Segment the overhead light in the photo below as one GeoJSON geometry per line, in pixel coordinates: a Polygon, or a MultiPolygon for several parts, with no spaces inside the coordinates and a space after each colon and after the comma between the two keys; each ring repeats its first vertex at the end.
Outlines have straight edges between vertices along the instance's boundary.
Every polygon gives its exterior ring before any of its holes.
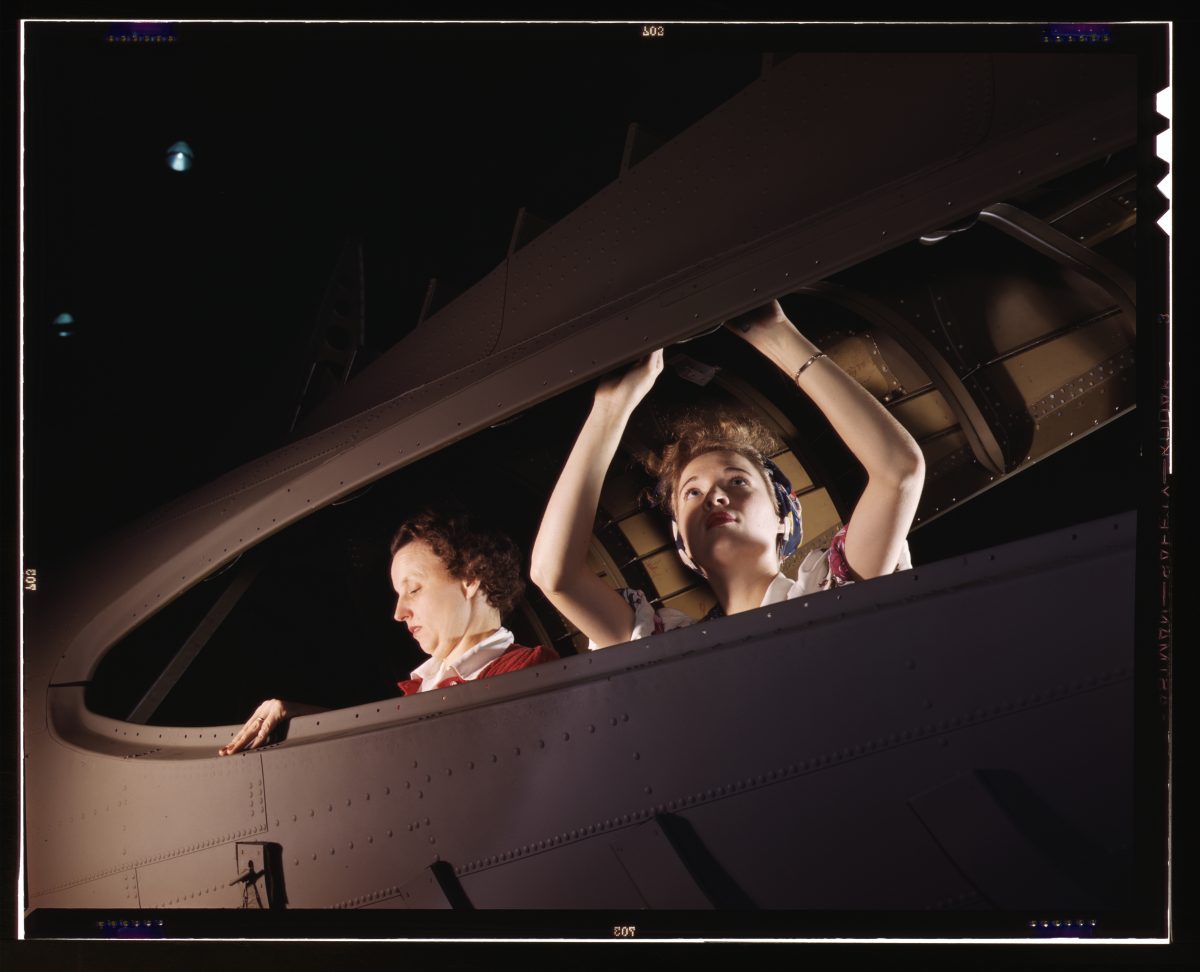
{"type": "Polygon", "coordinates": [[[71,314],[65,312],[57,315],[52,321],[52,325],[58,329],[58,336],[63,337],[70,337],[74,332],[75,320],[71,314]]]}
{"type": "Polygon", "coordinates": [[[176,172],[184,172],[190,170],[193,164],[194,154],[192,149],[186,141],[179,141],[167,148],[166,159],[167,165],[176,172]]]}

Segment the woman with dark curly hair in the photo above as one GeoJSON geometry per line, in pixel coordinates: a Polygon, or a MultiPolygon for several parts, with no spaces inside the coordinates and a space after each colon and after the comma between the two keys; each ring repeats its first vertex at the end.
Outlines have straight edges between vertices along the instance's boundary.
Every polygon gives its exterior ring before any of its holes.
{"type": "MultiPolygon", "coordinates": [[[[809,553],[795,581],[780,573],[780,562],[799,547],[801,536],[800,507],[785,476],[766,455],[777,446],[763,427],[745,420],[712,417],[686,422],[651,470],[658,478],[658,503],[670,519],[683,563],[706,578],[720,606],[714,614],[731,614],[911,566],[905,539],[914,517],[924,478],[923,455],[909,433],[860,385],[796,330],[776,301],[726,324],[730,329],[781,368],[809,395],[868,473],[867,484],[847,524],[826,551],[809,553]]],[[[618,376],[599,383],[594,404],[549,501],[533,551],[531,577],[561,613],[587,635],[593,648],[620,643],[692,623],[686,615],[669,609],[654,610],[641,591],[614,591],[588,568],[586,556],[604,477],[632,412],[649,391],[662,368],[662,352],[657,350],[618,376]]]]}
{"type": "Polygon", "coordinates": [[[513,634],[501,625],[501,619],[512,611],[524,589],[518,550],[509,538],[497,532],[471,529],[466,517],[424,512],[403,523],[392,541],[391,582],[398,596],[394,618],[406,624],[411,635],[431,658],[413,671],[411,678],[398,684],[405,695],[526,668],[558,657],[550,648],[516,646],[513,634]]]}
{"type": "MultiPolygon", "coordinates": [[[[411,635],[429,658],[398,685],[405,695],[452,686],[463,682],[504,674],[558,658],[552,648],[516,646],[513,634],[500,623],[512,611],[523,591],[518,548],[508,537],[495,531],[472,527],[466,514],[450,514],[425,511],[403,522],[391,543],[391,582],[397,596],[394,618],[406,624],[411,635]]],[[[271,699],[262,703],[240,731],[219,752],[222,756],[261,746],[280,723],[291,716],[321,711],[315,707],[271,699]]]]}

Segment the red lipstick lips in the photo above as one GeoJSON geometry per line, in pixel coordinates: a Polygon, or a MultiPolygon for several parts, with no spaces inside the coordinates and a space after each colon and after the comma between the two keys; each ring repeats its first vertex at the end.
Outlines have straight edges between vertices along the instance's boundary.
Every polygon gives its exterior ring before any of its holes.
{"type": "Polygon", "coordinates": [[[710,514],[706,519],[705,523],[707,529],[729,522],[733,522],[734,518],[729,512],[717,511],[710,514]]]}

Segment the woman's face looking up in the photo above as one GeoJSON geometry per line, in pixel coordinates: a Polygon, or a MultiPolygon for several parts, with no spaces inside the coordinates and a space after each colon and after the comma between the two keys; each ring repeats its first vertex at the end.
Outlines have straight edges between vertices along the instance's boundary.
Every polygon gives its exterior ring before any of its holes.
{"type": "Polygon", "coordinates": [[[691,559],[707,570],[736,568],[740,563],[756,563],[767,553],[775,556],[782,525],[765,472],[759,464],[734,451],[721,450],[702,454],[687,464],[680,475],[674,499],[680,533],[691,559]]]}

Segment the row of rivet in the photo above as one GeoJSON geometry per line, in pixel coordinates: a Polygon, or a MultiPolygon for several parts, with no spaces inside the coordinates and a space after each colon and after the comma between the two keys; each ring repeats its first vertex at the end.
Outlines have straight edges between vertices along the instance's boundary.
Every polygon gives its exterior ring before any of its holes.
{"type": "MultiPolygon", "coordinates": [[[[620,723],[629,722],[629,713],[622,713],[620,717],[612,716],[609,720],[610,727],[617,727],[620,723]]],[[[513,757],[520,757],[524,750],[519,746],[513,748],[513,757]]],[[[443,772],[446,777],[453,776],[453,768],[444,766],[443,772]]],[[[546,741],[538,738],[536,746],[540,750],[546,748],[546,741]]],[[[477,764],[473,759],[467,762],[467,770],[477,769],[477,764]]],[[[424,773],[424,781],[427,785],[433,781],[432,773],[424,773]]],[[[494,753],[490,755],[490,763],[498,763],[500,758],[498,754],[494,753]]],[[[596,733],[596,724],[589,724],[586,731],[590,734],[596,733]]],[[[561,739],[566,743],[571,737],[570,732],[564,732],[561,739]]],[[[347,797],[344,804],[348,807],[353,806],[353,798],[347,797]]],[[[413,786],[411,781],[405,781],[404,790],[411,790],[413,786]]],[[[424,794],[423,790],[418,789],[415,797],[423,800],[424,794]]],[[[327,802],[327,812],[332,813],[334,809],[333,803],[327,802]]],[[[384,786],[384,796],[391,794],[391,786],[384,786]]],[[[371,801],[371,792],[365,792],[365,801],[371,801]]],[[[309,808],[309,817],[315,817],[315,809],[309,808]]],[[[275,818],[275,827],[281,826],[281,818],[275,818]]],[[[293,813],[291,822],[298,822],[298,815],[293,813]]],[[[418,761],[413,761],[412,768],[418,768],[418,761]]]]}
{"type": "Polygon", "coordinates": [[[1036,421],[1040,421],[1082,395],[1097,384],[1109,380],[1133,365],[1134,361],[1132,351],[1124,350],[1093,368],[1084,376],[1079,377],[1057,389],[1030,406],[1030,415],[1036,421]]]}
{"type": "MultiPolygon", "coordinates": [[[[187,846],[187,847],[139,859],[132,864],[126,863],[97,872],[82,878],[71,881],[33,893],[37,895],[52,893],[135,868],[178,857],[237,839],[263,833],[266,827],[257,827],[238,831],[187,846]]],[[[122,849],[122,856],[127,855],[127,849],[122,849]]]]}
{"type": "Polygon", "coordinates": [[[1059,699],[1073,693],[1100,686],[1129,675],[1128,669],[1119,668],[1099,675],[1090,675],[1045,691],[1034,693],[1015,702],[1010,701],[976,709],[969,713],[914,727],[806,759],[728,784],[715,786],[704,791],[584,826],[459,866],[455,873],[465,874],[611,830],[644,821],[656,813],[672,812],[771,784],[859,757],[969,726],[1059,699]]]}
{"type": "Polygon", "coordinates": [[[927,475],[927,480],[934,480],[957,468],[976,460],[969,446],[963,446],[945,455],[930,466],[927,475]]]}
{"type": "Polygon", "coordinates": [[[221,891],[229,886],[226,882],[222,882],[210,888],[201,889],[165,902],[155,903],[146,907],[167,907],[179,904],[187,900],[193,900],[198,896],[203,897],[203,896],[221,891]]]}
{"type": "Polygon", "coordinates": [[[411,894],[397,886],[392,886],[334,904],[332,909],[343,909],[359,907],[391,897],[399,896],[405,899],[411,898],[411,894]]]}
{"type": "MultiPolygon", "coordinates": [[[[422,821],[418,820],[409,823],[406,829],[410,832],[420,829],[422,825],[428,827],[432,820],[427,817],[422,821]]],[[[387,838],[394,837],[394,832],[393,828],[388,828],[383,832],[387,838]]],[[[369,834],[366,839],[369,846],[374,844],[374,834],[369,834]]],[[[351,839],[347,844],[347,850],[355,850],[355,842],[351,839]]],[[[319,859],[319,853],[314,851],[311,856],[314,862],[319,859]]],[[[292,862],[296,866],[300,866],[300,857],[295,857],[292,862]]],[[[330,856],[334,856],[337,848],[331,847],[329,851],[330,856]]],[[[430,844],[436,843],[436,838],[431,836],[428,840],[430,844]]]]}

